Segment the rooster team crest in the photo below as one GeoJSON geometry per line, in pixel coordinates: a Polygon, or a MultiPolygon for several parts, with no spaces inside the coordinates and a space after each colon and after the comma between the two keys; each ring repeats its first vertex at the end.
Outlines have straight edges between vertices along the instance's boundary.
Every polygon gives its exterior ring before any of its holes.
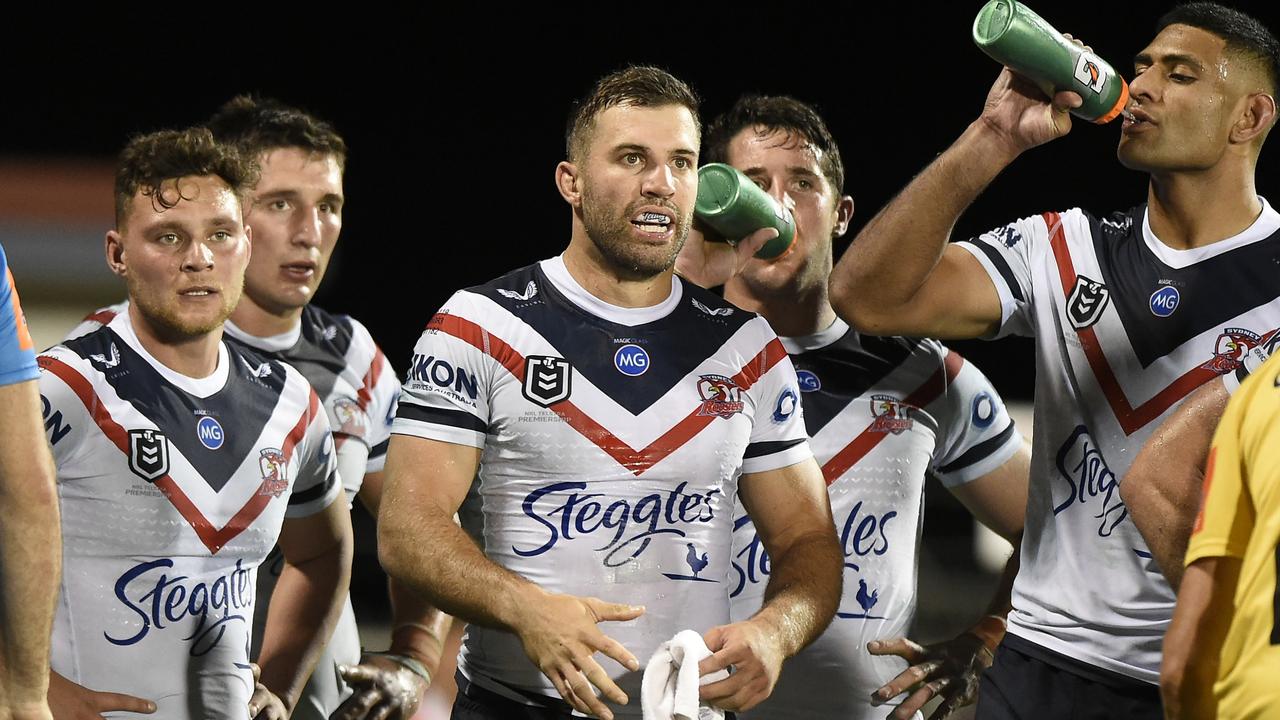
{"type": "Polygon", "coordinates": [[[334,424],[333,432],[351,436],[364,438],[368,430],[368,416],[355,400],[348,397],[341,397],[334,400],[333,407],[334,424]]]}
{"type": "Polygon", "coordinates": [[[1250,350],[1259,345],[1262,339],[1257,333],[1241,328],[1226,328],[1218,337],[1213,351],[1214,357],[1205,363],[1201,367],[1222,375],[1232,372],[1241,367],[1250,350]]]}
{"type": "Polygon", "coordinates": [[[260,451],[259,465],[263,478],[263,483],[258,494],[265,495],[269,494],[277,498],[288,489],[289,483],[287,473],[287,461],[282,452],[274,448],[267,448],[260,451]]]}
{"type": "Polygon", "coordinates": [[[912,428],[913,422],[909,415],[910,406],[891,396],[878,394],[870,398],[871,410],[874,420],[869,430],[875,432],[899,434],[912,428]]]}
{"type": "Polygon", "coordinates": [[[744,410],[744,404],[740,399],[741,388],[730,378],[720,375],[711,374],[700,376],[697,385],[698,392],[703,401],[697,415],[706,416],[717,416],[727,419],[744,410]]]}

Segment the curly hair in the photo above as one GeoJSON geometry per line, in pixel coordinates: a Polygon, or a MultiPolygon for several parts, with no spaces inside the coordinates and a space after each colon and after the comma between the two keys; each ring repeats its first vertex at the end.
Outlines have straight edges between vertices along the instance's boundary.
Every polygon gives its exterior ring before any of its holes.
{"type": "Polygon", "coordinates": [[[615,106],[654,107],[678,105],[689,109],[700,132],[699,101],[689,86],[662,69],[651,66],[630,66],[601,78],[586,96],[575,102],[569,118],[565,137],[567,158],[572,161],[581,156],[586,147],[597,116],[604,111],[615,106]]]}
{"type": "Polygon", "coordinates": [[[341,170],[345,170],[348,149],[345,142],[332,125],[300,109],[286,105],[276,100],[250,95],[239,95],[226,102],[206,123],[218,141],[236,145],[243,153],[256,158],[273,150],[285,148],[297,148],[312,154],[333,156],[341,170]]]}
{"type": "Polygon", "coordinates": [[[151,200],[153,207],[165,210],[176,205],[184,197],[168,197],[160,191],[165,182],[193,176],[217,176],[240,198],[257,182],[258,166],[255,160],[244,155],[234,146],[217,142],[208,128],[196,127],[183,130],[164,130],[133,137],[119,156],[114,183],[116,224],[121,228],[134,198],[139,192],[151,200]]]}

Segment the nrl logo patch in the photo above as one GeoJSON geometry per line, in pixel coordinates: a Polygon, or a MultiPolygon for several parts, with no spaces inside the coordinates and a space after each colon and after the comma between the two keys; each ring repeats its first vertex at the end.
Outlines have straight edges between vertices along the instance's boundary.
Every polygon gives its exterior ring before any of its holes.
{"type": "Polygon", "coordinates": [[[1109,291],[1103,283],[1078,275],[1073,289],[1067,301],[1067,311],[1068,317],[1073,327],[1079,331],[1094,325],[1100,318],[1109,301],[1109,291]]]}
{"type": "Polygon", "coordinates": [[[568,398],[571,393],[571,385],[572,369],[568,361],[563,358],[550,356],[528,356],[526,360],[522,393],[526,399],[542,407],[547,408],[568,398]]]}
{"type": "Polygon", "coordinates": [[[141,430],[129,430],[129,467],[132,472],[148,482],[152,483],[167,474],[170,467],[168,442],[166,436],[158,430],[145,429],[141,430]]]}
{"type": "Polygon", "coordinates": [[[900,434],[911,429],[913,425],[913,420],[908,413],[912,406],[907,405],[896,398],[888,395],[877,394],[870,398],[871,411],[874,420],[869,430],[873,432],[900,434]]]}

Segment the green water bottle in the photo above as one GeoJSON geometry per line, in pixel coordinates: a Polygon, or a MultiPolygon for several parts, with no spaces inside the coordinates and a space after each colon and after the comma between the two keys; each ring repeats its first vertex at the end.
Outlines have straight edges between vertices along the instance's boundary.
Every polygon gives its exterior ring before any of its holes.
{"type": "Polygon", "coordinates": [[[1081,96],[1084,104],[1069,111],[1075,115],[1099,124],[1109,122],[1123,113],[1129,97],[1129,86],[1113,67],[1091,52],[1067,39],[1034,12],[1015,0],[991,0],[977,13],[972,32],[974,41],[987,55],[1037,84],[1050,97],[1061,91],[1074,91],[1081,96]]]}
{"type": "Polygon", "coordinates": [[[795,236],[795,224],[791,213],[741,172],[727,164],[711,163],[699,168],[699,181],[695,212],[696,217],[708,225],[727,240],[738,241],[765,227],[775,227],[780,235],[768,241],[756,252],[755,257],[762,259],[773,259],[779,257],[790,248],[795,236]]]}

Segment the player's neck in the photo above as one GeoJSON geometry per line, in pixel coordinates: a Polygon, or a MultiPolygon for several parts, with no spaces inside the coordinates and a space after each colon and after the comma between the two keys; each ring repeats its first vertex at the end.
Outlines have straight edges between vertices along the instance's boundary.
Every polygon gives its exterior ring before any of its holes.
{"type": "Polygon", "coordinates": [[[565,266],[570,275],[583,289],[596,298],[611,305],[626,308],[644,308],[659,305],[671,295],[673,268],[641,280],[624,276],[601,255],[589,238],[580,239],[575,236],[563,255],[565,266]]]}
{"type": "Polygon", "coordinates": [[[1163,244],[1173,249],[1182,250],[1203,247],[1234,236],[1247,229],[1262,213],[1262,205],[1256,193],[1252,168],[1215,168],[1198,173],[1172,173],[1152,176],[1148,194],[1148,213],[1151,230],[1163,244]]]}
{"type": "Polygon", "coordinates": [[[824,330],[835,321],[836,315],[831,305],[825,285],[818,287],[774,293],[755,292],[737,275],[724,285],[724,299],[743,309],[758,313],[767,320],[776,334],[785,337],[804,337],[824,330]]]}
{"type": "Polygon", "coordinates": [[[165,367],[181,375],[194,379],[203,379],[213,374],[217,369],[222,330],[221,326],[211,332],[192,337],[179,337],[162,329],[143,315],[138,309],[138,304],[131,302],[128,311],[134,333],[145,351],[165,367]]]}
{"type": "Polygon", "coordinates": [[[251,300],[246,292],[229,318],[239,330],[255,337],[266,338],[290,332],[299,325],[303,307],[290,308],[277,312],[269,311],[251,300]]]}

